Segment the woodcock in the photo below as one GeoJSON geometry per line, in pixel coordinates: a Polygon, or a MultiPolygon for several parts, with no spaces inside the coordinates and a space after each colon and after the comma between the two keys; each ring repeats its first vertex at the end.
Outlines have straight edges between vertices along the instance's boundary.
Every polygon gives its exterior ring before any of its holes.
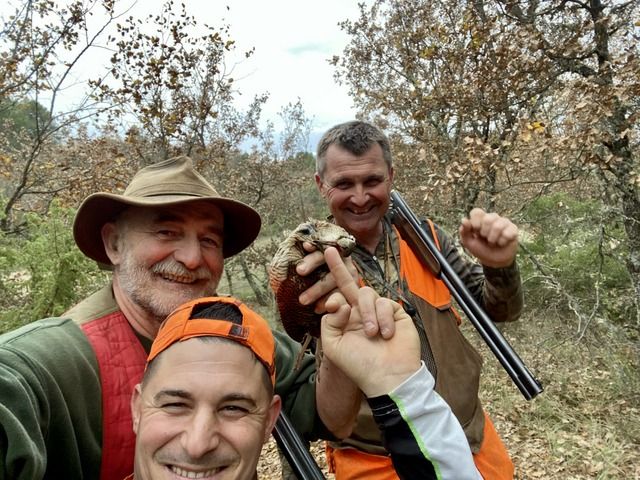
{"type": "Polygon", "coordinates": [[[309,242],[322,251],[329,246],[336,247],[343,257],[350,255],[356,245],[354,237],[341,227],[326,221],[310,219],[297,227],[280,245],[269,266],[269,277],[270,285],[275,295],[282,324],[288,335],[296,341],[303,343],[309,335],[316,338],[320,336],[320,315],[314,312],[314,305],[301,305],[298,300],[299,295],[305,290],[322,278],[328,273],[328,267],[324,264],[309,275],[303,277],[296,273],[296,266],[307,253],[303,247],[303,242],[309,242]]]}

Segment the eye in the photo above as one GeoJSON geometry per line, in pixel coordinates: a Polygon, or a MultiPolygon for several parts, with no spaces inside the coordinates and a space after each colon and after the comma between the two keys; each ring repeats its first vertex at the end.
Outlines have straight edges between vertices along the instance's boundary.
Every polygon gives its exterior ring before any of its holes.
{"type": "Polygon", "coordinates": [[[236,418],[243,417],[249,413],[249,409],[243,406],[237,405],[225,405],[221,410],[221,414],[227,417],[236,418]]]}
{"type": "Polygon", "coordinates": [[[183,402],[168,402],[160,405],[161,409],[173,412],[183,410],[187,408],[187,404],[183,402]]]}
{"type": "Polygon", "coordinates": [[[339,190],[347,190],[351,188],[352,186],[353,185],[349,182],[339,182],[333,187],[339,190]]]}
{"type": "Polygon", "coordinates": [[[365,182],[365,187],[370,188],[372,188],[377,186],[383,181],[380,179],[376,178],[374,179],[370,179],[365,182]]]}
{"type": "Polygon", "coordinates": [[[299,228],[298,231],[301,235],[310,235],[315,232],[315,228],[310,224],[305,224],[305,225],[299,228]]]}
{"type": "Polygon", "coordinates": [[[220,238],[218,237],[203,237],[201,241],[206,245],[211,247],[218,248],[220,247],[222,242],[220,238]]]}
{"type": "Polygon", "coordinates": [[[174,230],[166,229],[158,229],[156,233],[161,236],[163,237],[172,238],[178,235],[178,232],[174,230]]]}

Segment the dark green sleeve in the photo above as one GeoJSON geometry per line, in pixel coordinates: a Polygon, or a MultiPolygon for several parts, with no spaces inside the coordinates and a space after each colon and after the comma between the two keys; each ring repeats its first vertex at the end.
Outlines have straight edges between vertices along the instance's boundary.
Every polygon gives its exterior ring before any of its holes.
{"type": "Polygon", "coordinates": [[[34,323],[0,337],[0,479],[31,480],[45,478],[98,478],[101,458],[101,397],[99,377],[93,352],[80,329],[69,320],[49,319],[34,323]]]}
{"type": "Polygon", "coordinates": [[[301,345],[293,340],[285,333],[278,330],[273,330],[276,343],[276,393],[282,397],[283,403],[283,409],[290,419],[297,431],[307,440],[311,441],[320,438],[329,439],[333,438],[323,424],[316,412],[315,389],[315,377],[316,369],[315,356],[304,353],[298,368],[295,367],[301,350],[301,345]]]}

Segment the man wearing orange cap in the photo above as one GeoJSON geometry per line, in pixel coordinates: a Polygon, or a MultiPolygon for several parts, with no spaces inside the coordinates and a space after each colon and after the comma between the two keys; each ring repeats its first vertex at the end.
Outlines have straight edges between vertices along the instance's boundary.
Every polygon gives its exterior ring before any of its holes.
{"type": "MultiPolygon", "coordinates": [[[[177,157],[143,168],[133,178],[123,194],[97,193],[89,196],[78,209],[73,229],[75,241],[83,254],[113,270],[112,282],[59,317],[37,321],[0,337],[0,479],[82,478],[121,479],[132,471],[135,438],[131,428],[129,401],[132,390],[141,379],[151,343],[165,317],[182,303],[201,297],[215,295],[225,259],[243,250],[257,237],[261,222],[258,213],[243,203],[221,196],[194,168],[189,157],[177,157]]],[[[283,400],[283,407],[298,430],[310,438],[326,434],[325,426],[333,432],[332,418],[320,418],[316,413],[316,399],[322,405],[323,395],[316,396],[314,358],[306,357],[299,370],[292,368],[301,346],[276,332],[278,375],[275,388],[283,400]]],[[[326,376],[339,388],[342,374],[326,376]]],[[[340,422],[340,404],[332,409],[340,422]]]]}
{"type": "Polygon", "coordinates": [[[168,478],[172,474],[179,478],[226,478],[240,480],[254,478],[262,445],[267,441],[281,409],[280,396],[274,395],[275,377],[275,342],[268,323],[242,303],[232,298],[208,297],[187,303],[171,314],[161,328],[152,346],[142,383],[136,386],[131,402],[134,429],[136,433],[135,478],[141,480],[168,478]]]}
{"type": "MultiPolygon", "coordinates": [[[[240,302],[232,298],[210,297],[189,302],[175,310],[162,325],[151,349],[143,379],[133,393],[131,404],[136,441],[134,475],[127,477],[142,480],[165,478],[207,478],[245,480],[256,478],[256,468],[263,443],[268,439],[281,408],[279,395],[274,395],[275,371],[275,343],[267,322],[240,302]]],[[[333,360],[366,394],[383,431],[388,448],[401,478],[432,478],[479,479],[463,430],[446,404],[433,390],[433,379],[421,362],[418,336],[410,318],[396,302],[378,297],[370,288],[358,289],[336,251],[329,249],[327,259],[342,293],[333,293],[326,303],[330,314],[323,318],[322,333],[325,347],[324,355],[333,360]],[[377,315],[397,324],[396,335],[389,340],[367,336],[358,317],[360,306],[374,309],[377,315]]]]}

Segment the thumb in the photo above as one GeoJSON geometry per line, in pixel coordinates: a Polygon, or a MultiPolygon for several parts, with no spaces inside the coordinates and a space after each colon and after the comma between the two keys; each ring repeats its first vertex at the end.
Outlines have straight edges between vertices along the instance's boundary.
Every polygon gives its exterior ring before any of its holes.
{"type": "Polygon", "coordinates": [[[321,322],[321,337],[323,340],[323,344],[328,338],[341,337],[348,322],[351,311],[351,307],[347,303],[343,304],[332,313],[328,313],[323,316],[321,322]]]}

